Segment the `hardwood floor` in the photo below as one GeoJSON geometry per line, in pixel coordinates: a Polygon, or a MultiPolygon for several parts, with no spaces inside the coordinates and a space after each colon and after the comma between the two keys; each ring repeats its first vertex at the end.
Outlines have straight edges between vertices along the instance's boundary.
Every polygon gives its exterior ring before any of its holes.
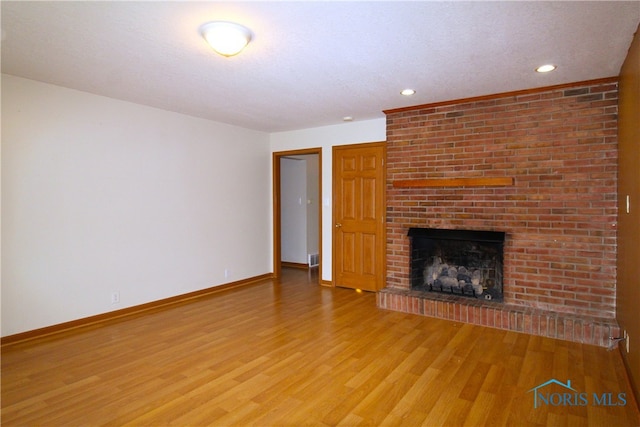
{"type": "MultiPolygon", "coordinates": [[[[549,425],[638,426],[640,420],[618,351],[493,329],[377,309],[374,294],[322,287],[305,271],[284,269],[281,282],[270,280],[112,322],[2,347],[2,426],[132,425],[295,426],[307,425],[332,426],[378,425],[382,426],[549,425]],[[574,406],[544,404],[534,409],[534,393],[529,390],[551,379],[571,383],[574,406]],[[620,392],[627,405],[617,406],[620,392]],[[591,401],[595,392],[600,401],[591,401]],[[607,392],[612,399],[601,398],[607,392]]],[[[555,383],[542,389],[559,403],[566,390],[555,383]]]]}

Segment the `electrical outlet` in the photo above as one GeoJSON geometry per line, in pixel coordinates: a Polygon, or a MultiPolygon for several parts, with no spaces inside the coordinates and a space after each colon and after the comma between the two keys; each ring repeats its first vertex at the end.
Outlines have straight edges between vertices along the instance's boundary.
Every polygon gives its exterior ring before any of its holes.
{"type": "Polygon", "coordinates": [[[225,279],[229,277],[229,271],[228,269],[224,269],[224,277],[225,279]]]}
{"type": "Polygon", "coordinates": [[[112,292],[111,297],[111,302],[112,304],[116,304],[120,302],[120,297],[119,292],[112,292]]]}

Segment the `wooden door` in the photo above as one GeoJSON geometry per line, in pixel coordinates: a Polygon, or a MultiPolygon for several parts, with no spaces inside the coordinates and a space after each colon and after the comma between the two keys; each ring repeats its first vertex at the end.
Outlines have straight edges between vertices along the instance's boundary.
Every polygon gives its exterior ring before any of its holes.
{"type": "Polygon", "coordinates": [[[376,291],[384,287],[386,266],[385,259],[385,172],[384,162],[386,151],[386,142],[333,147],[333,194],[334,198],[333,269],[334,284],[338,286],[371,291],[376,291]]]}

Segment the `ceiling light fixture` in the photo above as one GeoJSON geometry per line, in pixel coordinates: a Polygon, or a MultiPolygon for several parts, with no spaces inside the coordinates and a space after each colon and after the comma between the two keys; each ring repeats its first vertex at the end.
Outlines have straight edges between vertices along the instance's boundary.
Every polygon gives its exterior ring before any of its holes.
{"type": "Polygon", "coordinates": [[[548,64],[544,65],[543,65],[536,68],[535,71],[541,73],[545,73],[550,72],[556,69],[557,67],[556,65],[548,64]]]}
{"type": "Polygon", "coordinates": [[[410,96],[415,94],[416,92],[415,90],[411,89],[405,89],[400,92],[402,96],[410,96]]]}
{"type": "Polygon", "coordinates": [[[219,54],[227,57],[236,55],[249,43],[252,37],[251,31],[247,28],[239,24],[225,21],[215,21],[204,24],[200,28],[200,32],[210,46],[219,54]]]}

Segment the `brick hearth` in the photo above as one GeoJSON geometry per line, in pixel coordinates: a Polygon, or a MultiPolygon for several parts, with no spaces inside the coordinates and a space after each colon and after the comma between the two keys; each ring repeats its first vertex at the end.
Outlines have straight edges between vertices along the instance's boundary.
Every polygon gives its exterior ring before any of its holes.
{"type": "Polygon", "coordinates": [[[609,336],[619,333],[614,319],[615,301],[617,146],[617,83],[614,78],[565,86],[388,111],[387,116],[387,286],[378,296],[379,307],[598,345],[607,345],[609,336]],[[409,242],[407,231],[413,227],[506,231],[504,251],[504,305],[441,295],[414,295],[409,284],[409,242]],[[403,188],[393,184],[413,180],[459,179],[512,178],[512,184],[492,186],[416,187],[403,188]]]}
{"type": "Polygon", "coordinates": [[[612,344],[610,337],[619,337],[620,329],[614,319],[599,318],[558,314],[547,311],[521,307],[505,304],[435,293],[430,295],[419,292],[385,288],[377,294],[377,306],[381,308],[408,313],[506,330],[606,347],[612,344]]]}

